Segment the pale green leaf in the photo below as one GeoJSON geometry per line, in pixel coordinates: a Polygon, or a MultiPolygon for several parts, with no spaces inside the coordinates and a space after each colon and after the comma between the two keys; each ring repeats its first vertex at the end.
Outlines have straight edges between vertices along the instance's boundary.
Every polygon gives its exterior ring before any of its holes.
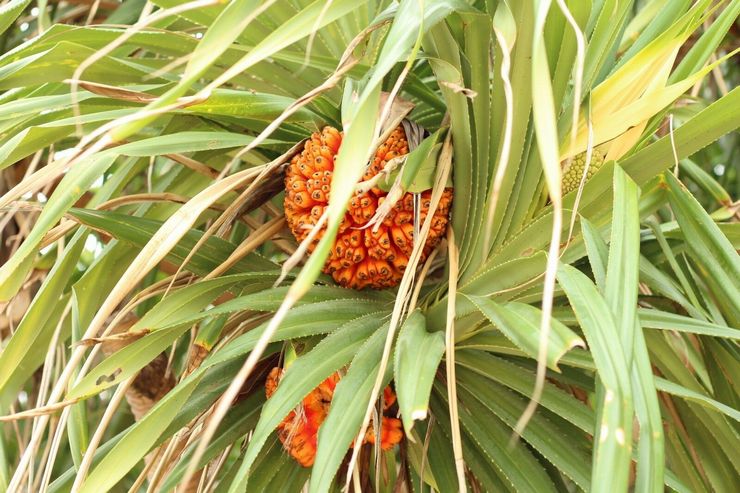
{"type": "Polygon", "coordinates": [[[400,329],[394,355],[394,365],[395,387],[405,433],[409,437],[415,421],[426,419],[430,392],[441,359],[445,351],[444,334],[440,331],[430,333],[426,329],[426,321],[424,315],[419,311],[415,311],[407,317],[400,329]]]}

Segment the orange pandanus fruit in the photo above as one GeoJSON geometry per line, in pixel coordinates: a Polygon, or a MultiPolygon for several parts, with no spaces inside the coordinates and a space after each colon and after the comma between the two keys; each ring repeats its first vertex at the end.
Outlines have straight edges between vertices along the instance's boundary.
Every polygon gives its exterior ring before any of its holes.
{"type": "MultiPolygon", "coordinates": [[[[309,467],[313,465],[317,450],[317,438],[319,428],[327,416],[336,385],[341,377],[339,373],[335,372],[307,395],[298,406],[287,415],[277,427],[278,436],[285,449],[300,464],[305,467],[309,467]]],[[[403,436],[401,421],[395,418],[383,416],[380,435],[382,450],[388,450],[400,442],[403,436]]],[[[274,393],[284,372],[281,368],[277,367],[272,369],[267,378],[265,387],[268,400],[274,393]]],[[[388,410],[395,401],[395,395],[389,386],[384,391],[384,409],[388,410]]],[[[363,443],[375,443],[375,433],[371,426],[365,435],[363,443]]]]}
{"type": "MultiPolygon", "coordinates": [[[[364,228],[387,196],[387,192],[375,187],[366,192],[354,194],[339,229],[338,234],[323,270],[342,286],[357,289],[368,287],[386,288],[398,285],[413,249],[414,215],[414,198],[411,192],[404,194],[377,228],[369,227],[364,228]]],[[[334,162],[342,141],[342,133],[328,125],[320,133],[316,132],[306,142],[302,151],[293,158],[286,174],[285,212],[288,225],[298,241],[303,241],[321,217],[329,201],[334,162]]],[[[368,180],[380,172],[390,160],[408,153],[409,147],[403,126],[399,125],[379,147],[362,180],[368,180]]],[[[452,199],[452,190],[448,188],[444,192],[436,210],[420,261],[424,260],[445,233],[452,199]]],[[[425,220],[431,201],[431,189],[420,193],[419,226],[425,220]]],[[[324,231],[321,231],[308,248],[312,252],[324,231]]]]}

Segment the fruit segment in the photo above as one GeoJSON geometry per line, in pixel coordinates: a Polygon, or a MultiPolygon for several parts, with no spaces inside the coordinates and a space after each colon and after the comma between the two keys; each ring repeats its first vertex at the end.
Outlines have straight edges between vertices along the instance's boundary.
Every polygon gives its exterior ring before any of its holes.
{"type": "MultiPolygon", "coordinates": [[[[307,395],[298,406],[287,415],[277,427],[278,436],[286,451],[300,464],[304,467],[309,467],[313,465],[316,455],[318,430],[328,414],[335,387],[341,377],[339,373],[335,372],[307,395]]],[[[383,416],[380,435],[382,450],[388,450],[400,442],[403,437],[403,431],[400,419],[383,416]]],[[[265,386],[266,394],[268,399],[273,395],[277,388],[284,372],[282,368],[277,367],[272,369],[267,378],[265,386]]],[[[387,387],[384,391],[384,411],[388,410],[397,399],[391,387],[387,387]]],[[[366,432],[363,443],[375,444],[375,431],[371,425],[366,432]]]]}
{"type": "MultiPolygon", "coordinates": [[[[367,192],[354,194],[338,232],[337,238],[324,267],[324,272],[332,275],[333,279],[342,286],[357,289],[368,287],[379,289],[395,286],[399,283],[413,249],[414,199],[412,193],[406,193],[395,205],[376,230],[366,226],[388,194],[375,186],[367,192]]],[[[342,141],[342,133],[328,125],[319,133],[315,133],[306,142],[302,151],[293,158],[286,174],[285,212],[288,225],[298,242],[304,240],[322,215],[329,202],[334,161],[342,141]]],[[[362,180],[367,180],[378,174],[391,159],[407,154],[409,149],[403,126],[398,126],[384,143],[380,145],[362,180]]],[[[445,233],[452,199],[452,188],[444,191],[437,209],[422,254],[422,262],[445,233]]],[[[431,189],[420,193],[419,225],[425,220],[431,201],[431,189]]],[[[323,232],[321,231],[308,248],[313,251],[323,232]]]]}

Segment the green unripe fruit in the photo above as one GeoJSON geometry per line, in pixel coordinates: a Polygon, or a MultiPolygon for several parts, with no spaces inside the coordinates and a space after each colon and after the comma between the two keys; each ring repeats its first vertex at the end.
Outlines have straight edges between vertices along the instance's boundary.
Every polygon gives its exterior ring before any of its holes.
{"type": "MultiPolygon", "coordinates": [[[[574,157],[567,166],[563,169],[562,184],[562,194],[565,195],[570,192],[577,189],[581,181],[586,163],[586,152],[582,152],[574,157]]],[[[587,176],[586,180],[589,180],[598,170],[603,165],[605,157],[603,153],[597,149],[593,149],[590,166],[587,172],[587,176]]]]}

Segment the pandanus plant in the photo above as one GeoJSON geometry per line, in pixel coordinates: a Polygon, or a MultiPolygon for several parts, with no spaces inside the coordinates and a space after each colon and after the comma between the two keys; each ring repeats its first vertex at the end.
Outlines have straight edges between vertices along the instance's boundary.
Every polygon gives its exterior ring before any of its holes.
{"type": "Polygon", "coordinates": [[[0,166],[3,170],[0,353],[0,490],[57,492],[148,491],[439,491],[603,492],[730,491],[738,482],[737,341],[740,337],[738,200],[724,189],[737,185],[737,128],[740,124],[736,27],[738,0],[411,0],[370,2],[362,0],[165,0],[50,4],[11,0],[0,7],[0,166]]]}

